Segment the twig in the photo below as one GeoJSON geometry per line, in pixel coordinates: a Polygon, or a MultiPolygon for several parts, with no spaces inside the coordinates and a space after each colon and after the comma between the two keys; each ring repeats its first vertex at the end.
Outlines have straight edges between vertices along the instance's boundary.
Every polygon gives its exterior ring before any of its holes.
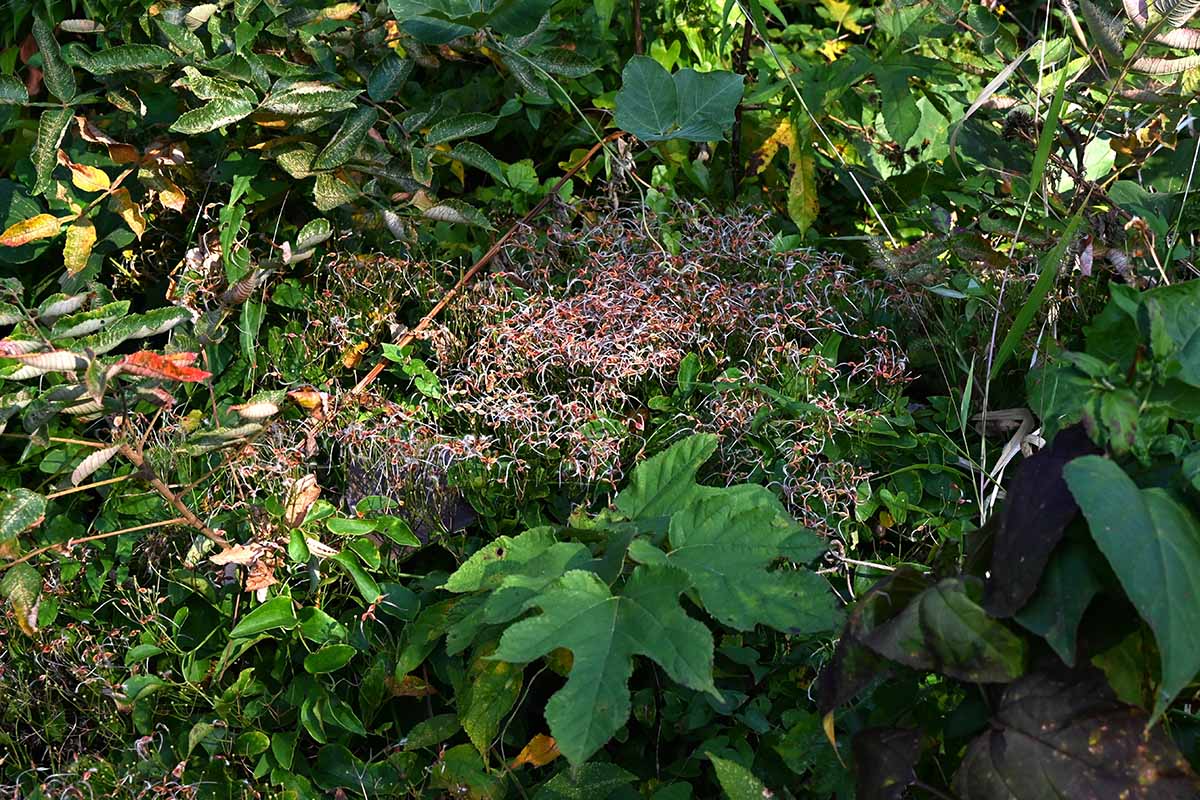
{"type": "MultiPolygon", "coordinates": [[[[105,443],[92,441],[49,436],[45,438],[50,442],[72,444],[102,449],[111,446],[105,443]]],[[[29,434],[11,433],[2,433],[0,436],[11,438],[15,438],[28,439],[32,438],[29,434]]]]}
{"type": "MultiPolygon", "coordinates": [[[[742,123],[743,107],[740,101],[735,108],[735,117],[731,140],[731,159],[732,199],[736,201],[740,185],[744,177],[745,167],[741,152],[742,146],[742,123]]],[[[748,63],[750,47],[753,39],[753,28],[748,17],[744,24],[741,44],[734,56],[732,66],[735,74],[744,74],[748,63]]]]}
{"type": "Polygon", "coordinates": [[[639,55],[644,55],[644,35],[643,35],[640,0],[631,0],[634,54],[639,55]]]}
{"type": "Polygon", "coordinates": [[[46,499],[49,500],[75,493],[121,482],[131,477],[130,473],[112,478],[66,489],[46,495],[46,499]]]}
{"type": "Polygon", "coordinates": [[[142,472],[147,481],[163,499],[179,512],[184,521],[195,528],[212,541],[224,548],[229,548],[229,542],[219,533],[208,526],[181,500],[172,491],[153,471],[151,467],[147,464],[143,456],[125,443],[121,448],[121,454],[133,464],[138,470],[142,472]]]}
{"type": "MultiPolygon", "coordinates": [[[[562,186],[580,170],[608,143],[627,135],[624,131],[616,131],[598,142],[573,166],[566,172],[546,195],[489,248],[487,252],[468,269],[458,281],[420,321],[396,343],[396,348],[401,349],[412,343],[463,290],[474,278],[502,249],[518,230],[539,213],[558,193],[562,186]]],[[[351,396],[361,394],[378,376],[390,361],[382,358],[350,391],[351,396]]]]}
{"type": "Polygon", "coordinates": [[[159,527],[187,522],[182,516],[158,522],[150,523],[84,537],[70,539],[65,542],[45,546],[34,550],[14,560],[0,566],[0,573],[8,569],[22,563],[51,550],[73,547],[80,544],[105,539],[124,534],[159,527]]]}

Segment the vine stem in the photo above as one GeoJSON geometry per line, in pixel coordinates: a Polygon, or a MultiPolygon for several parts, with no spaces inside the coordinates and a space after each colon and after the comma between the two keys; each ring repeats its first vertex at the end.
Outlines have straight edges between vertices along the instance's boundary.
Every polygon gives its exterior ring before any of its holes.
{"type": "Polygon", "coordinates": [[[109,538],[124,534],[186,522],[183,517],[177,517],[167,520],[135,526],[114,531],[106,532],[89,536],[69,539],[65,542],[48,545],[34,550],[14,560],[0,566],[0,573],[46,552],[61,548],[70,548],[80,544],[109,538]]]}
{"type": "Polygon", "coordinates": [[[208,526],[155,474],[142,455],[127,444],[122,444],[120,452],[128,460],[142,473],[152,488],[170,505],[177,510],[185,522],[200,532],[209,539],[223,548],[231,546],[226,538],[220,533],[208,526]]]}
{"type": "MultiPolygon", "coordinates": [[[[412,343],[454,299],[458,297],[466,287],[484,267],[488,265],[520,228],[541,212],[566,182],[581,170],[606,144],[628,135],[623,131],[616,131],[598,142],[573,166],[558,180],[550,191],[532,208],[508,229],[463,275],[457,282],[419,322],[395,344],[401,349],[412,343]]],[[[360,380],[350,391],[351,396],[362,394],[390,362],[385,358],[376,363],[369,373],[360,380]]]]}
{"type": "Polygon", "coordinates": [[[112,478],[66,489],[46,495],[46,499],[49,500],[75,493],[121,482],[128,479],[132,475],[126,474],[112,478]]]}

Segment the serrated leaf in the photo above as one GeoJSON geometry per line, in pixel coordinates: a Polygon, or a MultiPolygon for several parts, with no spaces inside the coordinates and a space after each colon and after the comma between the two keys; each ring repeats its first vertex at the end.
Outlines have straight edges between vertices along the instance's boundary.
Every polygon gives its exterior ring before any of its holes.
{"type": "Polygon", "coordinates": [[[1162,678],[1150,724],[1158,720],[1181,690],[1200,672],[1200,639],[1194,633],[1200,629],[1200,604],[1177,601],[1179,597],[1200,597],[1200,525],[1192,513],[1162,489],[1140,489],[1117,463],[1093,454],[1076,459],[1066,466],[1063,473],[1071,492],[1086,517],[1093,539],[1115,572],[1127,596],[1154,633],[1161,654],[1162,678]]]}
{"type": "Polygon", "coordinates": [[[831,631],[840,623],[837,605],[825,579],[811,571],[787,567],[770,571],[769,566],[782,559],[798,562],[812,561],[824,548],[822,541],[791,519],[775,496],[764,487],[745,485],[719,490],[694,501],[671,516],[669,528],[669,551],[664,555],[648,545],[636,541],[629,554],[638,561],[667,563],[684,571],[699,594],[706,611],[724,624],[745,632],[760,623],[787,633],[810,634],[831,631]]]}
{"type": "Polygon", "coordinates": [[[310,170],[330,170],[342,165],[353,157],[366,138],[378,119],[378,113],[373,107],[360,107],[351,112],[345,119],[333,137],[313,160],[310,170]]]}
{"type": "Polygon", "coordinates": [[[615,508],[628,519],[665,530],[668,518],[676,511],[715,490],[699,486],[696,481],[697,472],[716,450],[717,438],[710,434],[697,434],[685,439],[639,465],[633,472],[626,487],[620,491],[614,501],[615,508]]]}
{"type": "Polygon", "coordinates": [[[86,267],[97,237],[96,228],[90,219],[84,216],[79,216],[68,226],[63,254],[64,264],[69,275],[75,275],[86,267]]]}
{"type": "Polygon", "coordinates": [[[139,44],[129,44],[109,47],[87,55],[82,61],[82,68],[94,75],[105,76],[122,72],[143,71],[162,68],[176,63],[176,57],[171,51],[157,45],[139,44]]]}
{"type": "Polygon", "coordinates": [[[456,200],[444,200],[423,212],[425,218],[437,221],[477,226],[491,231],[492,226],[486,217],[479,211],[465,202],[456,200]]]}
{"type": "Polygon", "coordinates": [[[492,131],[496,126],[498,120],[495,116],[481,113],[469,113],[460,115],[438,123],[431,127],[426,137],[426,144],[430,146],[454,140],[483,134],[492,131]]]}
{"type": "Polygon", "coordinates": [[[39,14],[34,14],[33,33],[43,60],[43,79],[48,91],[64,103],[68,103],[74,98],[76,91],[76,80],[71,68],[62,57],[61,50],[53,35],[51,27],[39,14]]]}
{"type": "Polygon", "coordinates": [[[562,753],[574,766],[583,763],[609,740],[629,718],[630,710],[629,680],[635,655],[647,656],[660,665],[671,679],[692,689],[718,695],[712,681],[713,641],[708,628],[687,616],[677,598],[689,585],[684,573],[666,566],[637,566],[620,594],[615,595],[593,572],[571,571],[530,603],[543,613],[512,625],[505,632],[493,659],[524,664],[562,647],[572,651],[573,663],[567,682],[547,703],[545,716],[562,753]]]}
{"type": "Polygon", "coordinates": [[[24,634],[32,637],[38,632],[37,622],[39,603],[43,581],[41,575],[34,567],[27,563],[21,563],[7,570],[0,581],[0,595],[6,598],[11,606],[19,627],[24,634]]]}
{"type": "Polygon", "coordinates": [[[412,72],[413,62],[408,59],[403,59],[391,52],[372,69],[367,81],[368,95],[374,102],[385,102],[391,99],[399,90],[412,72]]]}
{"type": "Polygon", "coordinates": [[[33,193],[42,194],[49,188],[53,171],[56,164],[59,145],[73,117],[73,112],[69,108],[46,110],[39,119],[38,131],[31,159],[35,165],[36,177],[33,193]]]}
{"type": "Polygon", "coordinates": [[[240,98],[213,99],[201,107],[182,114],[170,128],[174,131],[192,135],[206,133],[231,124],[240,120],[252,113],[253,105],[245,99],[240,98]]]}
{"type": "Polygon", "coordinates": [[[462,163],[484,171],[502,185],[507,185],[507,180],[505,176],[503,167],[497,159],[483,147],[473,142],[461,142],[450,152],[450,157],[462,163]]]}
{"type": "Polygon", "coordinates": [[[59,219],[49,214],[40,214],[32,218],[19,222],[0,233],[0,245],[11,247],[17,247],[32,241],[56,236],[61,231],[61,223],[59,219]]]}
{"type": "Polygon", "coordinates": [[[29,101],[28,93],[24,84],[14,76],[0,76],[0,105],[23,105],[29,101]]]}
{"type": "Polygon", "coordinates": [[[23,488],[17,488],[0,495],[0,541],[10,539],[39,524],[44,517],[46,506],[46,499],[41,495],[23,488]]]}

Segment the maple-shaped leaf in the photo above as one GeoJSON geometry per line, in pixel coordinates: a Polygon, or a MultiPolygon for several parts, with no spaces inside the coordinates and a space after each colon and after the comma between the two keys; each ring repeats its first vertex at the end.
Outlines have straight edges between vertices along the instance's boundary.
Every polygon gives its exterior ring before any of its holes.
{"type": "Polygon", "coordinates": [[[142,351],[124,357],[114,365],[110,373],[120,372],[152,378],[182,382],[199,382],[211,377],[211,373],[191,366],[198,356],[194,353],[174,353],[163,355],[149,351],[142,351]]]}
{"type": "Polygon", "coordinates": [[[817,536],[796,523],[770,491],[754,484],[715,490],[671,515],[668,533],[669,551],[665,553],[642,538],[630,544],[630,556],[643,563],[667,564],[685,571],[707,611],[720,622],[739,630],[749,630],[759,623],[788,633],[809,634],[832,630],[840,621],[835,600],[825,579],[812,572],[786,565],[774,570],[768,569],[778,561],[804,563],[815,559],[825,547],[817,536]]]}
{"type": "Polygon", "coordinates": [[[622,590],[616,595],[593,573],[574,569],[531,602],[543,613],[510,626],[505,632],[492,659],[521,663],[532,661],[562,647],[572,651],[573,665],[566,684],[550,698],[544,715],[562,754],[574,765],[581,764],[606,743],[629,718],[631,705],[628,683],[636,654],[647,657],[659,664],[672,680],[698,691],[706,691],[720,698],[712,680],[713,640],[707,627],[686,615],[677,598],[690,585],[685,573],[670,566],[637,566],[622,590]]]}

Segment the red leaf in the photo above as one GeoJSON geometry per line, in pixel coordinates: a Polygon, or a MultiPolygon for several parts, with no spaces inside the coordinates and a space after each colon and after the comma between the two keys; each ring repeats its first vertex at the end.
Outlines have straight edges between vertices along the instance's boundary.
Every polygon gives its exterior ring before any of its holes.
{"type": "Polygon", "coordinates": [[[147,377],[184,382],[200,382],[210,377],[212,373],[189,366],[197,359],[197,353],[174,353],[163,355],[149,351],[143,351],[124,357],[117,365],[122,372],[147,377]]]}

